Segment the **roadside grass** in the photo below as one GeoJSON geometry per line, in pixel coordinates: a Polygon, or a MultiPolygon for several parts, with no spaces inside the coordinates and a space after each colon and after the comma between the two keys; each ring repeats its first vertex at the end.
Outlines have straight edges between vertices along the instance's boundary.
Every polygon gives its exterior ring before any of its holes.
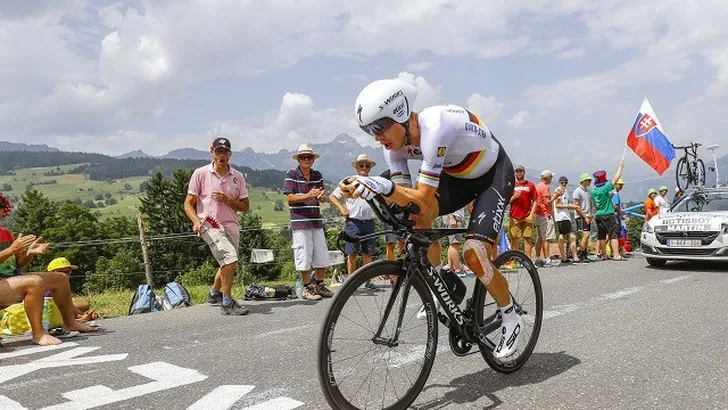
{"type": "MultiPolygon", "coordinates": [[[[79,300],[83,300],[89,303],[92,309],[101,313],[103,318],[109,318],[123,316],[127,315],[134,291],[130,290],[124,291],[109,291],[94,294],[74,296],[74,301],[79,300]]],[[[196,286],[186,286],[191,298],[193,305],[197,305],[206,303],[206,298],[210,288],[208,285],[198,285],[196,286]]],[[[232,293],[235,300],[241,300],[244,295],[246,287],[238,284],[234,284],[232,293]]],[[[295,286],[295,282],[289,281],[274,281],[272,282],[260,282],[259,285],[264,286],[271,286],[282,285],[295,286]]],[[[163,295],[163,287],[155,289],[155,295],[163,295]]]]}

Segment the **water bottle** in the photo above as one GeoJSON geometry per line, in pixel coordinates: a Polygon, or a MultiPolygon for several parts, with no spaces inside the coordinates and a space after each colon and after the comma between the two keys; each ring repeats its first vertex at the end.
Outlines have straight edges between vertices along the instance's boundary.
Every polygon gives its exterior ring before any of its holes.
{"type": "Polygon", "coordinates": [[[42,316],[42,325],[43,327],[47,332],[50,328],[50,313],[49,308],[51,297],[44,297],[44,300],[42,316]]]}

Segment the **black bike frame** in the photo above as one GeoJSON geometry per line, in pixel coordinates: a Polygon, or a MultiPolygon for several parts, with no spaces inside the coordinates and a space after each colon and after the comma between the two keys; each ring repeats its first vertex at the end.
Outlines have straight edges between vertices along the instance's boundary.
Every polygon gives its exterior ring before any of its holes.
{"type": "MultiPolygon", "coordinates": [[[[405,273],[403,280],[397,280],[389,300],[384,310],[382,318],[373,340],[376,343],[389,346],[396,346],[401,331],[403,316],[410,290],[409,281],[413,275],[418,275],[424,280],[428,288],[436,297],[445,313],[444,317],[439,315],[439,320],[449,328],[453,326],[462,339],[470,343],[481,343],[493,348],[493,343],[484,336],[501,327],[501,320],[496,318],[497,312],[484,319],[485,326],[479,326],[476,333],[478,340],[473,340],[469,327],[474,326],[475,316],[469,319],[464,316],[464,312],[455,302],[442,276],[427,260],[427,247],[413,244],[412,254],[402,262],[405,273]],[[396,299],[403,285],[404,291],[399,308],[396,329],[395,333],[391,339],[382,339],[381,334],[392,310],[396,299]]],[[[441,236],[464,233],[465,229],[444,229],[441,236]]],[[[475,287],[471,294],[471,298],[475,295],[475,287]]],[[[483,286],[478,282],[474,286],[483,286]]]]}

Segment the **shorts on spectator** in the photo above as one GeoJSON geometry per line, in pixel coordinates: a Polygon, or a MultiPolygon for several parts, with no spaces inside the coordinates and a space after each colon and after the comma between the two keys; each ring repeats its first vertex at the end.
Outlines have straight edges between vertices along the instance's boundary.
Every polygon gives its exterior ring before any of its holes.
{"type": "MultiPolygon", "coordinates": [[[[375,229],[375,225],[374,220],[369,220],[349,219],[346,221],[345,232],[351,236],[359,236],[374,233],[375,229]]],[[[353,243],[347,242],[345,246],[345,255],[347,256],[353,254],[367,254],[371,255],[374,253],[375,239],[371,237],[371,239],[358,243],[353,243]]]]}
{"type": "Polygon", "coordinates": [[[555,231],[554,221],[553,217],[549,216],[548,217],[539,215],[535,215],[535,222],[536,230],[540,239],[545,240],[552,240],[556,238],[555,231]]]}
{"type": "Polygon", "coordinates": [[[571,220],[563,220],[561,221],[557,221],[557,229],[559,234],[562,235],[567,235],[573,232],[571,220]]]}
{"type": "Polygon", "coordinates": [[[313,228],[309,229],[298,229],[292,231],[293,236],[292,247],[294,255],[295,269],[298,271],[307,271],[318,268],[324,268],[330,265],[329,253],[323,228],[313,228]]]}
{"type": "Polygon", "coordinates": [[[527,219],[517,219],[511,218],[509,224],[509,235],[513,238],[524,238],[529,239],[532,237],[533,229],[533,222],[527,219]]]}
{"type": "Polygon", "coordinates": [[[584,232],[591,232],[591,226],[585,222],[584,218],[580,217],[576,217],[576,223],[577,231],[584,232]]]}
{"type": "Polygon", "coordinates": [[[608,236],[613,239],[619,239],[621,234],[621,230],[619,225],[617,223],[616,217],[613,213],[609,215],[597,215],[595,219],[596,219],[597,231],[597,240],[604,240],[608,236]]]}
{"type": "Polygon", "coordinates": [[[209,247],[215,259],[221,267],[230,264],[237,262],[239,259],[239,236],[230,234],[221,228],[208,228],[201,233],[201,236],[209,247]]]}
{"type": "MultiPolygon", "coordinates": [[[[392,244],[396,242],[397,242],[397,235],[393,233],[388,233],[386,234],[385,235],[385,239],[387,244],[392,244]]],[[[385,231],[389,231],[394,230],[394,226],[384,223],[382,223],[382,229],[385,231]]]]}

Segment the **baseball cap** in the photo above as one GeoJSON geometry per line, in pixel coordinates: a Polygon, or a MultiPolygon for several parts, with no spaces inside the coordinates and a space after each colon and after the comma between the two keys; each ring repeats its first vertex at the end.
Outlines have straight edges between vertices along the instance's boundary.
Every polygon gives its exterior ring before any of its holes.
{"type": "Polygon", "coordinates": [[[568,183],[568,178],[565,176],[560,176],[558,180],[559,183],[563,182],[568,183]]]}
{"type": "Polygon", "coordinates": [[[588,173],[582,173],[581,175],[580,173],[579,181],[582,182],[593,179],[592,178],[592,176],[588,173]]]}
{"type": "Polygon", "coordinates": [[[541,172],[540,176],[543,178],[551,176],[552,177],[556,175],[556,174],[551,171],[547,169],[541,172]]]}
{"type": "Polygon", "coordinates": [[[518,170],[522,170],[525,171],[525,169],[523,165],[517,165],[514,167],[514,171],[518,170]]]}
{"type": "Polygon", "coordinates": [[[58,257],[51,261],[47,267],[48,272],[52,272],[58,269],[69,268],[74,269],[78,269],[78,265],[72,265],[67,258],[63,257],[58,257]]]}
{"type": "Polygon", "coordinates": [[[225,148],[229,150],[231,150],[231,144],[229,140],[227,138],[223,137],[217,137],[212,141],[211,145],[211,149],[214,150],[218,148],[225,148]]]}

